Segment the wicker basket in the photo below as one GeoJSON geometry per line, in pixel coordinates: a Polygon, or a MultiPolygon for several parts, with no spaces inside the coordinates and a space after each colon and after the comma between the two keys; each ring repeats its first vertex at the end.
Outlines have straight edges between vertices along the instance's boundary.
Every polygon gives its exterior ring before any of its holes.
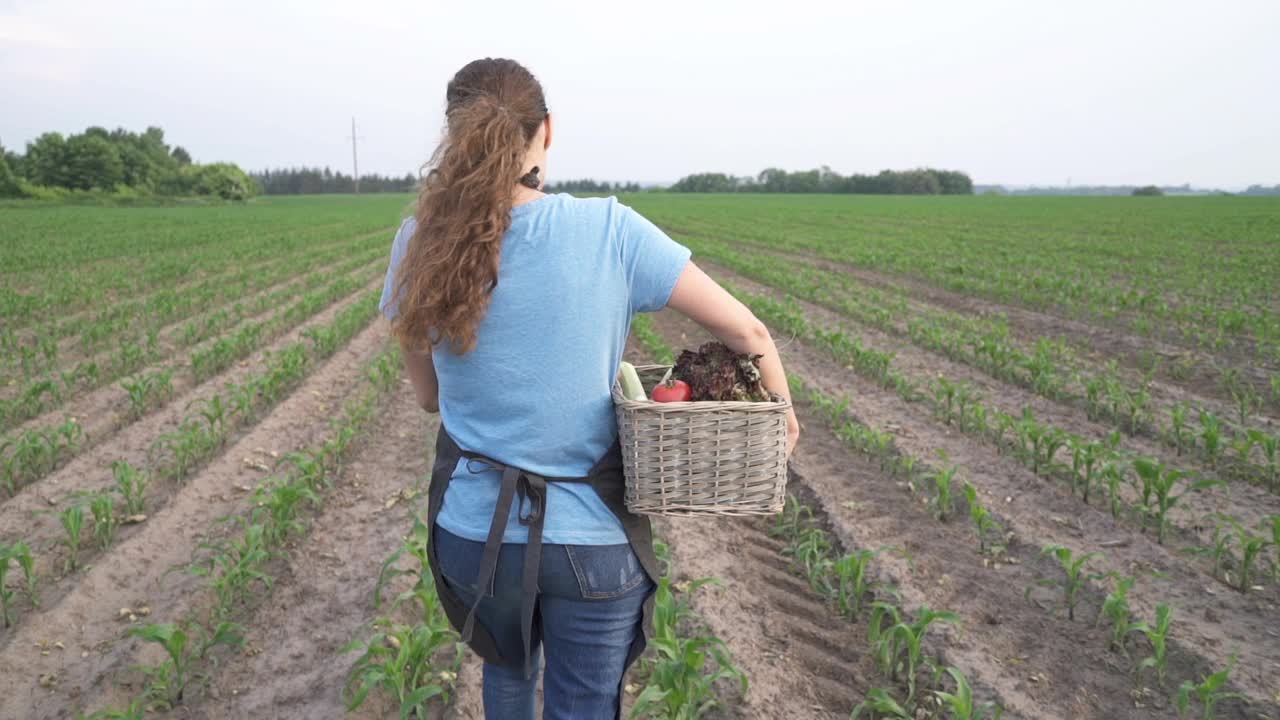
{"type": "MultiPolygon", "coordinates": [[[[788,402],[721,402],[713,401],[658,403],[626,400],[616,382],[612,392],[622,448],[625,478],[625,505],[633,513],[652,515],[758,515],[779,513],[784,507],[787,475],[786,447],[788,402]]],[[[647,394],[658,384],[670,365],[645,365],[636,368],[647,394]]]]}

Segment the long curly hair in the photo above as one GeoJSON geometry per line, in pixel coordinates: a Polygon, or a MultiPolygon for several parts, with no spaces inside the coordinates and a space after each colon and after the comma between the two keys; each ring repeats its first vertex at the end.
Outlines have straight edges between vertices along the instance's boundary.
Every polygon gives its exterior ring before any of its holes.
{"type": "Polygon", "coordinates": [[[446,133],[425,167],[430,168],[422,181],[415,215],[417,223],[395,281],[401,299],[393,333],[416,348],[428,349],[446,342],[456,353],[465,354],[475,348],[477,332],[498,279],[501,240],[511,223],[513,192],[520,179],[525,153],[548,113],[541,85],[525,67],[510,59],[485,58],[467,63],[449,82],[446,94],[446,133]]]}

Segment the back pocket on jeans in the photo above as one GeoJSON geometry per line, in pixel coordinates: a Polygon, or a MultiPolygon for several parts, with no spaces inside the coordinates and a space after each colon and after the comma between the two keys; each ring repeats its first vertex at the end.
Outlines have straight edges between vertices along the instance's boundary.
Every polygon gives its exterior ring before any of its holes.
{"type": "Polygon", "coordinates": [[[623,595],[647,581],[647,576],[630,545],[563,545],[575,574],[583,599],[609,599],[623,595]]]}

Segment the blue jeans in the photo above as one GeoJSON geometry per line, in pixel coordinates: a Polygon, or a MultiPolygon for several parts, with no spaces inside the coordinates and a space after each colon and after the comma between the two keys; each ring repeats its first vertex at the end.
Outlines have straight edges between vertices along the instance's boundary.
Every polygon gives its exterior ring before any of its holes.
{"type": "MultiPolygon", "coordinates": [[[[624,663],[640,625],[643,601],[653,586],[629,545],[570,545],[544,544],[539,568],[537,613],[541,620],[541,643],[545,658],[543,719],[548,720],[598,720],[618,717],[624,663]]],[[[532,677],[524,679],[520,620],[521,578],[525,545],[505,543],[501,546],[494,582],[478,607],[476,621],[491,633],[503,658],[512,660],[511,666],[483,665],[483,697],[486,720],[534,720],[535,688],[540,668],[538,638],[534,637],[532,677]]],[[[484,543],[463,539],[436,525],[434,532],[440,573],[448,585],[468,607],[476,599],[476,577],[484,543]]]]}

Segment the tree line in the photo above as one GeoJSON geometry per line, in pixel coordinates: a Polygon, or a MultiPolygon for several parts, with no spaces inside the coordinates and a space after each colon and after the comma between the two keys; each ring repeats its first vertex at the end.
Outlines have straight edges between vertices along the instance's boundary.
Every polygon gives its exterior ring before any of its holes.
{"type": "Polygon", "coordinates": [[[203,195],[241,201],[257,193],[257,185],[237,166],[230,163],[195,164],[185,148],[166,144],[162,128],[151,126],[140,134],[121,128],[110,131],[94,125],[81,133],[65,136],[57,132],[47,132],[27,144],[25,153],[21,154],[0,147],[0,197],[59,199],[79,193],[104,193],[118,197],[203,195]]]}
{"type": "Polygon", "coordinates": [[[643,189],[638,182],[618,182],[598,181],[590,179],[579,179],[547,183],[543,188],[543,191],[549,193],[565,192],[569,193],[600,194],[620,192],[639,192],[643,189]]]}
{"type": "MultiPolygon", "coordinates": [[[[326,168],[291,168],[269,169],[250,174],[267,195],[317,194],[334,193],[352,193],[356,191],[353,176],[326,168]]],[[[360,193],[407,192],[415,189],[418,179],[414,174],[408,173],[401,177],[385,176],[374,174],[364,174],[360,176],[359,189],[360,193]]]]}
{"type": "Polygon", "coordinates": [[[916,194],[973,194],[973,181],[964,172],[922,168],[900,171],[884,170],[874,175],[855,174],[843,176],[826,166],[814,170],[789,172],[778,168],[767,168],[755,176],[737,176],[721,173],[702,173],[684,176],[667,190],[674,192],[698,192],[711,193],[734,192],[785,193],[916,194]]]}

